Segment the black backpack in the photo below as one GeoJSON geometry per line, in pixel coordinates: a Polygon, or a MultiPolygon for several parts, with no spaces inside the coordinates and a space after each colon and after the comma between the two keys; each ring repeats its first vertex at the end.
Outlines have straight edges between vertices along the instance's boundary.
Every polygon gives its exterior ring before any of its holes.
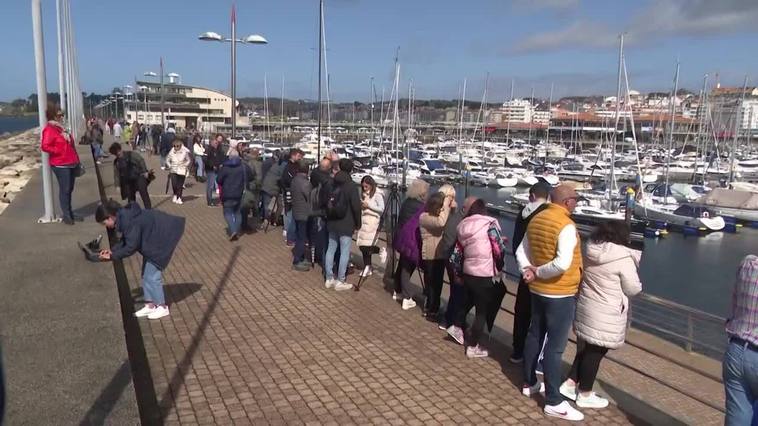
{"type": "Polygon", "coordinates": [[[329,195],[326,205],[326,214],[327,220],[338,220],[342,219],[347,215],[348,209],[347,197],[344,191],[344,185],[334,188],[329,195]]]}

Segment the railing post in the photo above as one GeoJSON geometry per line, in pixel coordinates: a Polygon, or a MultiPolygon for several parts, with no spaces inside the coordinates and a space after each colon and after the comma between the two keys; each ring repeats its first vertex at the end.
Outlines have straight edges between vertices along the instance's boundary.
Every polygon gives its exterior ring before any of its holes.
{"type": "Polygon", "coordinates": [[[688,339],[686,343],[685,344],[685,350],[688,352],[692,352],[692,343],[694,339],[694,327],[692,315],[688,313],[687,318],[687,335],[688,339]]]}

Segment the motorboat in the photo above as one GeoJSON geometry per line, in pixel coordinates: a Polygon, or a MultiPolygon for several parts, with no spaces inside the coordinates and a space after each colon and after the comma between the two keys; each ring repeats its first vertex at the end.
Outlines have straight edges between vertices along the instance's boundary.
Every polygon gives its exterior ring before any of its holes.
{"type": "Polygon", "coordinates": [[[700,230],[711,231],[721,231],[725,226],[725,222],[724,218],[715,214],[705,207],[688,204],[656,203],[650,198],[644,198],[636,203],[634,209],[634,214],[641,219],[651,221],[661,221],[671,225],[693,228],[700,230]]]}
{"type": "Polygon", "coordinates": [[[717,188],[698,199],[694,204],[708,209],[720,215],[729,216],[744,221],[758,221],[758,193],[721,188],[717,188]]]}

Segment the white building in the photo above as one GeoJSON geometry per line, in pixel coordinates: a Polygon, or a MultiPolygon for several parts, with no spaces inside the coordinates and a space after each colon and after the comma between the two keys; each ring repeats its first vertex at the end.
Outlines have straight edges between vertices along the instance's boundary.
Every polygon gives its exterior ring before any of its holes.
{"type": "MultiPolygon", "coordinates": [[[[178,128],[196,128],[203,131],[214,131],[217,125],[231,123],[231,97],[219,91],[205,88],[173,83],[164,83],[164,116],[166,124],[173,124],[178,128]]],[[[161,124],[160,95],[160,83],[143,81],[138,81],[135,86],[141,89],[135,94],[129,95],[124,103],[124,118],[129,122],[136,120],[147,125],[161,124]]]]}
{"type": "Polygon", "coordinates": [[[548,125],[551,117],[551,112],[543,110],[535,110],[532,115],[532,119],[533,123],[543,125],[548,125]]]}
{"type": "Polygon", "coordinates": [[[758,129],[758,99],[746,99],[742,105],[742,108],[740,114],[740,125],[739,125],[741,129],[758,129]]]}
{"type": "Polygon", "coordinates": [[[502,120],[504,122],[531,123],[533,119],[535,108],[528,99],[514,99],[513,100],[505,102],[500,109],[502,120]]]}

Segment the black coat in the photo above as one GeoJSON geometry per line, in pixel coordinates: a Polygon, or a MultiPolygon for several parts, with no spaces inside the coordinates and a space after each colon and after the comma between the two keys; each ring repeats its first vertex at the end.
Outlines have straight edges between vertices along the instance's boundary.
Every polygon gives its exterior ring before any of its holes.
{"type": "Polygon", "coordinates": [[[232,157],[224,162],[217,175],[216,180],[221,189],[221,195],[222,201],[231,200],[241,200],[242,194],[248,183],[254,179],[253,172],[247,164],[242,162],[239,157],[232,157]]]}
{"type": "Polygon", "coordinates": [[[515,253],[522,241],[526,232],[528,225],[532,218],[546,208],[548,203],[544,203],[533,210],[528,217],[524,218],[523,215],[524,207],[520,210],[516,218],[514,225],[514,232],[512,240],[512,248],[514,253],[515,253]]]}
{"type": "Polygon", "coordinates": [[[204,164],[204,169],[208,172],[218,171],[221,166],[226,160],[226,156],[222,147],[219,144],[219,147],[215,148],[210,144],[206,150],[206,156],[204,164]]]}
{"type": "Polygon", "coordinates": [[[341,171],[334,177],[334,188],[343,191],[343,196],[348,197],[346,198],[348,209],[347,213],[343,218],[334,220],[327,220],[327,228],[329,232],[333,232],[339,236],[352,236],[353,232],[361,228],[361,195],[357,184],[353,182],[349,174],[341,171]]]}
{"type": "Polygon", "coordinates": [[[310,198],[311,186],[305,173],[297,173],[293,179],[291,185],[292,209],[293,219],[297,221],[304,221],[308,219],[311,213],[311,202],[310,198]]]}
{"type": "Polygon", "coordinates": [[[443,233],[442,238],[437,248],[436,256],[435,257],[439,259],[449,259],[453,252],[457,238],[457,227],[464,217],[462,209],[457,209],[449,214],[443,233]]]}
{"type": "Polygon", "coordinates": [[[424,203],[414,198],[406,198],[401,205],[400,211],[398,217],[397,229],[403,225],[416,214],[419,209],[424,205],[424,203]]]}
{"type": "Polygon", "coordinates": [[[160,139],[159,152],[161,156],[165,156],[169,153],[173,146],[173,143],[176,138],[175,132],[169,132],[167,131],[161,135],[160,139]]]}
{"type": "Polygon", "coordinates": [[[185,226],[185,219],[156,210],[143,210],[135,203],[131,203],[117,211],[116,230],[122,234],[121,240],[112,249],[111,258],[116,260],[125,258],[137,252],[141,254],[145,260],[157,266],[159,270],[164,270],[168,265],[173,253],[183,234],[185,226]]]}

